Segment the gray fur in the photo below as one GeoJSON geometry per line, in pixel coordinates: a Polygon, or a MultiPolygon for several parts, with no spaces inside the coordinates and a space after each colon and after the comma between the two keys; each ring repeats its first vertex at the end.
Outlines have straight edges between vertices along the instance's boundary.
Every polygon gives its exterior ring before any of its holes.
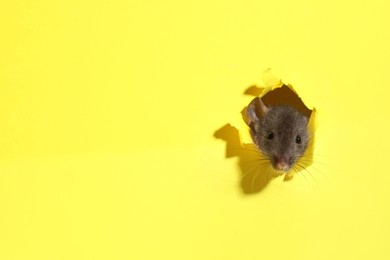
{"type": "Polygon", "coordinates": [[[302,157],[307,148],[309,136],[307,128],[308,118],[296,109],[288,105],[281,105],[271,106],[267,108],[263,103],[260,98],[256,98],[248,105],[247,112],[247,116],[249,120],[249,125],[251,129],[251,133],[254,144],[259,148],[275,169],[278,162],[283,161],[287,163],[289,170],[299,158],[302,157]],[[273,133],[273,138],[270,140],[266,139],[269,133],[273,133]],[[301,140],[300,144],[296,143],[296,136],[300,136],[301,140]]]}

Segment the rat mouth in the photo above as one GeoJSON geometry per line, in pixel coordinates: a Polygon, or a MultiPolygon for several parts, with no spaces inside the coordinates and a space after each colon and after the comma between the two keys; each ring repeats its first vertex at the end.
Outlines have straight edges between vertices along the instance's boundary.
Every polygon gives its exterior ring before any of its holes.
{"type": "Polygon", "coordinates": [[[283,174],[288,172],[291,168],[290,166],[286,166],[282,168],[283,167],[273,165],[273,168],[275,172],[283,174]]]}
{"type": "Polygon", "coordinates": [[[283,173],[285,173],[289,171],[292,165],[288,159],[286,158],[274,158],[272,165],[275,171],[283,173]]]}

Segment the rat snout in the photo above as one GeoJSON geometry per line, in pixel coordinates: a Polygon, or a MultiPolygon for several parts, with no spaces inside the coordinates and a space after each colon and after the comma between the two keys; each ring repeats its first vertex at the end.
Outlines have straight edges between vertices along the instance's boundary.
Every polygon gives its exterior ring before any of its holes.
{"type": "Polygon", "coordinates": [[[288,171],[290,167],[289,161],[288,158],[284,157],[279,157],[277,158],[276,159],[276,163],[275,168],[278,170],[284,171],[288,171]]]}

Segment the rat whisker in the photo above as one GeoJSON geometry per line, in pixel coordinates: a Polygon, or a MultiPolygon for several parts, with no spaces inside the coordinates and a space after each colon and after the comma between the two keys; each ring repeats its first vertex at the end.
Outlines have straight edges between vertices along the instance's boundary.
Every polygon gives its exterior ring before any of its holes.
{"type": "Polygon", "coordinates": [[[299,174],[300,173],[296,166],[294,164],[292,168],[293,169],[295,174],[299,174]]]}
{"type": "Polygon", "coordinates": [[[258,167],[258,165],[256,165],[254,166],[247,171],[241,176],[241,180],[245,178],[245,177],[251,173],[253,173],[253,171],[255,171],[258,167]]]}
{"type": "Polygon", "coordinates": [[[269,178],[270,180],[278,176],[275,175],[275,172],[273,168],[274,167],[269,166],[268,168],[268,172],[269,178]]]}
{"type": "Polygon", "coordinates": [[[315,160],[311,160],[305,157],[302,157],[300,161],[304,162],[308,165],[313,164],[317,163],[315,164],[320,164],[327,167],[331,168],[335,170],[336,168],[333,166],[329,164],[319,161],[315,160]]]}
{"type": "Polygon", "coordinates": [[[242,179],[250,173],[252,173],[254,169],[258,168],[260,169],[264,167],[260,167],[268,164],[266,163],[262,163],[260,164],[256,164],[252,167],[245,173],[244,174],[241,178],[242,179]]]}
{"type": "Polygon", "coordinates": [[[255,174],[252,180],[251,186],[252,188],[252,192],[254,192],[254,185],[256,178],[257,178],[260,171],[260,167],[257,172],[255,174]]]}
{"type": "Polygon", "coordinates": [[[263,168],[267,166],[269,166],[269,162],[267,161],[268,162],[264,162],[260,164],[258,165],[263,167],[263,168]]]}
{"type": "Polygon", "coordinates": [[[268,160],[264,160],[254,159],[256,160],[251,160],[239,163],[239,166],[243,168],[247,168],[246,167],[251,165],[252,164],[258,164],[256,165],[267,164],[268,162],[268,160]]]}
{"type": "Polygon", "coordinates": [[[267,179],[267,174],[269,169],[267,168],[261,179],[261,186],[265,186],[267,179]]]}
{"type": "MultiPolygon", "coordinates": [[[[253,171],[252,170],[257,168],[258,166],[259,168],[259,164],[255,162],[252,163],[252,165],[254,166],[250,167],[250,169],[246,171],[244,175],[240,178],[242,178],[249,173],[253,171]]],[[[243,171],[245,170],[244,168],[243,171]]]]}
{"type": "Polygon", "coordinates": [[[315,164],[320,164],[327,167],[334,169],[332,170],[336,170],[336,168],[335,167],[331,165],[320,161],[307,159],[303,158],[301,161],[306,162],[306,164],[313,163],[311,164],[317,163],[315,164]]]}
{"type": "Polygon", "coordinates": [[[310,167],[311,168],[317,172],[325,176],[326,176],[326,173],[317,168],[312,165],[304,165],[306,164],[302,161],[300,161],[300,164],[306,167],[306,168],[310,167]]]}
{"type": "Polygon", "coordinates": [[[296,163],[296,165],[304,170],[309,173],[309,174],[318,185],[318,182],[317,181],[311,173],[311,172],[306,169],[306,167],[304,167],[298,163],[296,163]]]}
{"type": "Polygon", "coordinates": [[[272,158],[272,154],[271,154],[267,152],[266,153],[266,148],[264,147],[259,147],[262,149],[260,151],[263,156],[268,159],[272,158]]]}
{"type": "Polygon", "coordinates": [[[250,150],[250,151],[259,152],[259,149],[254,145],[250,147],[245,147],[244,145],[243,149],[250,150]]]}
{"type": "Polygon", "coordinates": [[[302,173],[296,166],[295,164],[294,166],[293,166],[296,171],[296,172],[299,176],[303,176],[303,177],[308,184],[309,182],[309,181],[305,175],[305,174],[302,173]]]}
{"type": "Polygon", "coordinates": [[[244,160],[238,164],[243,165],[245,164],[245,163],[257,161],[264,161],[266,160],[260,157],[257,158],[249,160],[244,160]]]}
{"type": "Polygon", "coordinates": [[[272,178],[270,170],[271,170],[271,167],[267,167],[267,170],[263,176],[262,180],[263,182],[261,186],[264,187],[266,186],[264,185],[268,185],[267,184],[272,178]]]}
{"type": "Polygon", "coordinates": [[[297,167],[299,166],[296,164],[295,163],[294,167],[296,171],[296,172],[299,176],[303,176],[302,171],[302,169],[297,167]]]}

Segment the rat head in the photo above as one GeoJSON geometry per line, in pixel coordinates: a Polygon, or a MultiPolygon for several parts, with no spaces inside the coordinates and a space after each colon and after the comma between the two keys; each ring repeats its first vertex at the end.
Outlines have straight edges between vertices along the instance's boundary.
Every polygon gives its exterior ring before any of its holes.
{"type": "Polygon", "coordinates": [[[255,144],[269,161],[275,170],[287,172],[304,153],[307,147],[308,141],[308,132],[307,128],[308,118],[291,106],[285,105],[278,105],[266,107],[260,98],[258,97],[251,101],[247,108],[246,112],[248,119],[248,124],[251,130],[252,139],[255,144]]]}

